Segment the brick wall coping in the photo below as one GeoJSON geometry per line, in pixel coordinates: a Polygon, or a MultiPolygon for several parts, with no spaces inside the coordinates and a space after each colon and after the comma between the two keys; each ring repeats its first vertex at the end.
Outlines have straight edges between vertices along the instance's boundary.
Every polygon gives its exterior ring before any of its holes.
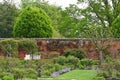
{"type": "Polygon", "coordinates": [[[0,40],[7,39],[29,39],[42,40],[64,40],[62,41],[71,40],[90,40],[94,39],[99,40],[113,40],[117,41],[115,40],[120,41],[120,38],[101,38],[103,39],[99,38],[0,38],[0,40]]]}

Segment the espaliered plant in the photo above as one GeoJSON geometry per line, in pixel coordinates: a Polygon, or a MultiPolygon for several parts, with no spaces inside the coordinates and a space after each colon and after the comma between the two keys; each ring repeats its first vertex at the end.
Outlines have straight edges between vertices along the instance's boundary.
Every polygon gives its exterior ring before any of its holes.
{"type": "Polygon", "coordinates": [[[35,40],[29,39],[22,39],[24,40],[19,40],[18,45],[19,48],[21,48],[25,49],[28,53],[32,55],[37,52],[38,52],[37,42],[36,44],[35,40]]]}
{"type": "Polygon", "coordinates": [[[18,45],[16,40],[12,39],[5,39],[7,40],[2,40],[0,41],[0,45],[2,49],[5,54],[6,57],[17,57],[18,55],[18,45]]]}
{"type": "Polygon", "coordinates": [[[40,8],[32,7],[27,7],[24,9],[23,10],[19,16],[14,26],[13,33],[15,38],[16,37],[21,37],[32,38],[30,37],[39,38],[37,37],[45,38],[52,37],[53,33],[53,30],[51,26],[51,21],[49,17],[45,12],[45,11],[40,8]]]}

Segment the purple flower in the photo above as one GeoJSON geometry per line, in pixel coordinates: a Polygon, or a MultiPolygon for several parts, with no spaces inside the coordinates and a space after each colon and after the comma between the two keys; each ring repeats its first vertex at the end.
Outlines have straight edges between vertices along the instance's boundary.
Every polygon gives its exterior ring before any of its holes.
{"type": "Polygon", "coordinates": [[[52,75],[52,77],[56,77],[60,75],[60,73],[58,72],[53,72],[52,75]]]}

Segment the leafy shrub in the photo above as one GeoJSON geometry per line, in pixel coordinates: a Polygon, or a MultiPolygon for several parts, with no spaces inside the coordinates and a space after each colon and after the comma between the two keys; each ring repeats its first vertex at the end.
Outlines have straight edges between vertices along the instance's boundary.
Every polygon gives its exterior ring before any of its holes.
{"type": "Polygon", "coordinates": [[[6,72],[0,72],[0,76],[1,80],[4,76],[7,76],[6,72]]]}
{"type": "Polygon", "coordinates": [[[24,69],[14,68],[13,67],[12,72],[14,76],[14,79],[17,80],[17,79],[21,79],[25,78],[26,74],[25,76],[26,72],[24,69]]]}
{"type": "Polygon", "coordinates": [[[120,38],[120,26],[119,28],[120,22],[120,15],[118,15],[117,18],[115,18],[114,22],[113,20],[111,27],[112,25],[112,31],[114,35],[115,38],[120,38]]]}
{"type": "Polygon", "coordinates": [[[21,61],[17,58],[10,58],[12,57],[8,58],[7,57],[8,62],[7,66],[8,64],[9,68],[13,68],[18,67],[21,65],[20,62],[21,61]]]}
{"type": "Polygon", "coordinates": [[[16,22],[14,26],[13,33],[15,37],[19,37],[34,38],[32,37],[36,38],[40,38],[39,37],[43,38],[52,37],[53,33],[53,31],[51,25],[51,21],[49,17],[45,12],[45,11],[40,8],[32,7],[25,7],[27,8],[23,9],[18,18],[16,21],[16,22]]]}
{"type": "Polygon", "coordinates": [[[55,71],[54,64],[47,64],[49,63],[42,65],[41,68],[41,75],[45,77],[47,77],[51,75],[51,73],[55,71]]]}
{"type": "Polygon", "coordinates": [[[58,71],[62,69],[62,66],[60,64],[56,63],[57,64],[54,64],[55,71],[58,71]]]}
{"type": "Polygon", "coordinates": [[[64,56],[59,56],[56,60],[55,58],[55,63],[57,63],[63,66],[72,68],[73,69],[77,68],[77,64],[79,60],[77,57],[71,56],[66,57],[64,56]]]}
{"type": "Polygon", "coordinates": [[[18,61],[21,61],[17,58],[5,57],[0,57],[0,66],[1,70],[0,71],[9,71],[13,68],[18,67],[20,66],[20,62],[18,61]]]}
{"type": "Polygon", "coordinates": [[[14,80],[13,76],[5,76],[4,75],[3,80],[14,80]]]}
{"type": "Polygon", "coordinates": [[[25,73],[26,77],[25,75],[26,78],[37,79],[37,73],[34,69],[30,68],[26,69],[25,68],[26,75],[25,73]]]}
{"type": "Polygon", "coordinates": [[[67,63],[76,64],[79,60],[79,59],[73,56],[68,56],[67,59],[67,63]]]}
{"type": "Polygon", "coordinates": [[[82,65],[80,61],[80,59],[77,64],[77,68],[80,69],[85,69],[85,66],[82,65]]]}
{"type": "Polygon", "coordinates": [[[109,71],[102,71],[102,70],[98,72],[97,76],[100,77],[108,78],[112,77],[110,73],[109,75],[109,71]]]}
{"type": "Polygon", "coordinates": [[[64,56],[66,56],[66,57],[70,55],[76,57],[80,59],[82,59],[86,57],[86,55],[84,51],[80,49],[68,49],[64,51],[64,56]]]}
{"type": "Polygon", "coordinates": [[[21,64],[24,65],[24,68],[28,68],[37,69],[37,67],[38,61],[36,60],[24,60],[24,63],[21,64]],[[32,65],[31,66],[31,64],[32,64],[32,65]]]}
{"type": "Polygon", "coordinates": [[[97,60],[87,59],[83,59],[81,60],[80,61],[81,65],[85,68],[87,68],[93,65],[97,65],[98,63],[98,61],[97,60]]]}
{"type": "Polygon", "coordinates": [[[18,55],[18,44],[16,40],[12,39],[4,39],[6,40],[1,40],[0,42],[0,46],[4,52],[5,54],[5,56],[10,57],[17,57],[18,55]]]}
{"type": "Polygon", "coordinates": [[[48,70],[43,70],[41,73],[42,76],[40,77],[47,77],[51,76],[51,72],[48,70]]]}
{"type": "Polygon", "coordinates": [[[47,77],[51,76],[52,73],[58,71],[62,69],[62,65],[61,65],[57,63],[53,64],[54,63],[48,64],[49,63],[42,65],[41,68],[41,74],[43,77],[47,77]]]}
{"type": "Polygon", "coordinates": [[[93,78],[93,80],[105,80],[105,78],[103,77],[97,77],[93,78]]]}
{"type": "Polygon", "coordinates": [[[66,65],[69,67],[71,67],[73,69],[77,68],[77,64],[79,60],[77,57],[71,56],[69,56],[65,59],[67,59],[66,65]]]}
{"type": "Polygon", "coordinates": [[[56,60],[57,63],[61,65],[62,65],[66,64],[67,60],[65,56],[59,56],[56,60]]]}

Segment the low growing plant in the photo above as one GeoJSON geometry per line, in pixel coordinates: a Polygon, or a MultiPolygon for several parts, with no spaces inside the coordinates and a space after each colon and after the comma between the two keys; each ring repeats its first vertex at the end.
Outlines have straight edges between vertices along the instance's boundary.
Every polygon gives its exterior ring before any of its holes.
{"type": "Polygon", "coordinates": [[[67,57],[71,55],[72,56],[76,57],[80,59],[82,59],[86,57],[86,54],[83,50],[79,49],[68,49],[66,50],[65,50],[63,55],[67,57]]]}

